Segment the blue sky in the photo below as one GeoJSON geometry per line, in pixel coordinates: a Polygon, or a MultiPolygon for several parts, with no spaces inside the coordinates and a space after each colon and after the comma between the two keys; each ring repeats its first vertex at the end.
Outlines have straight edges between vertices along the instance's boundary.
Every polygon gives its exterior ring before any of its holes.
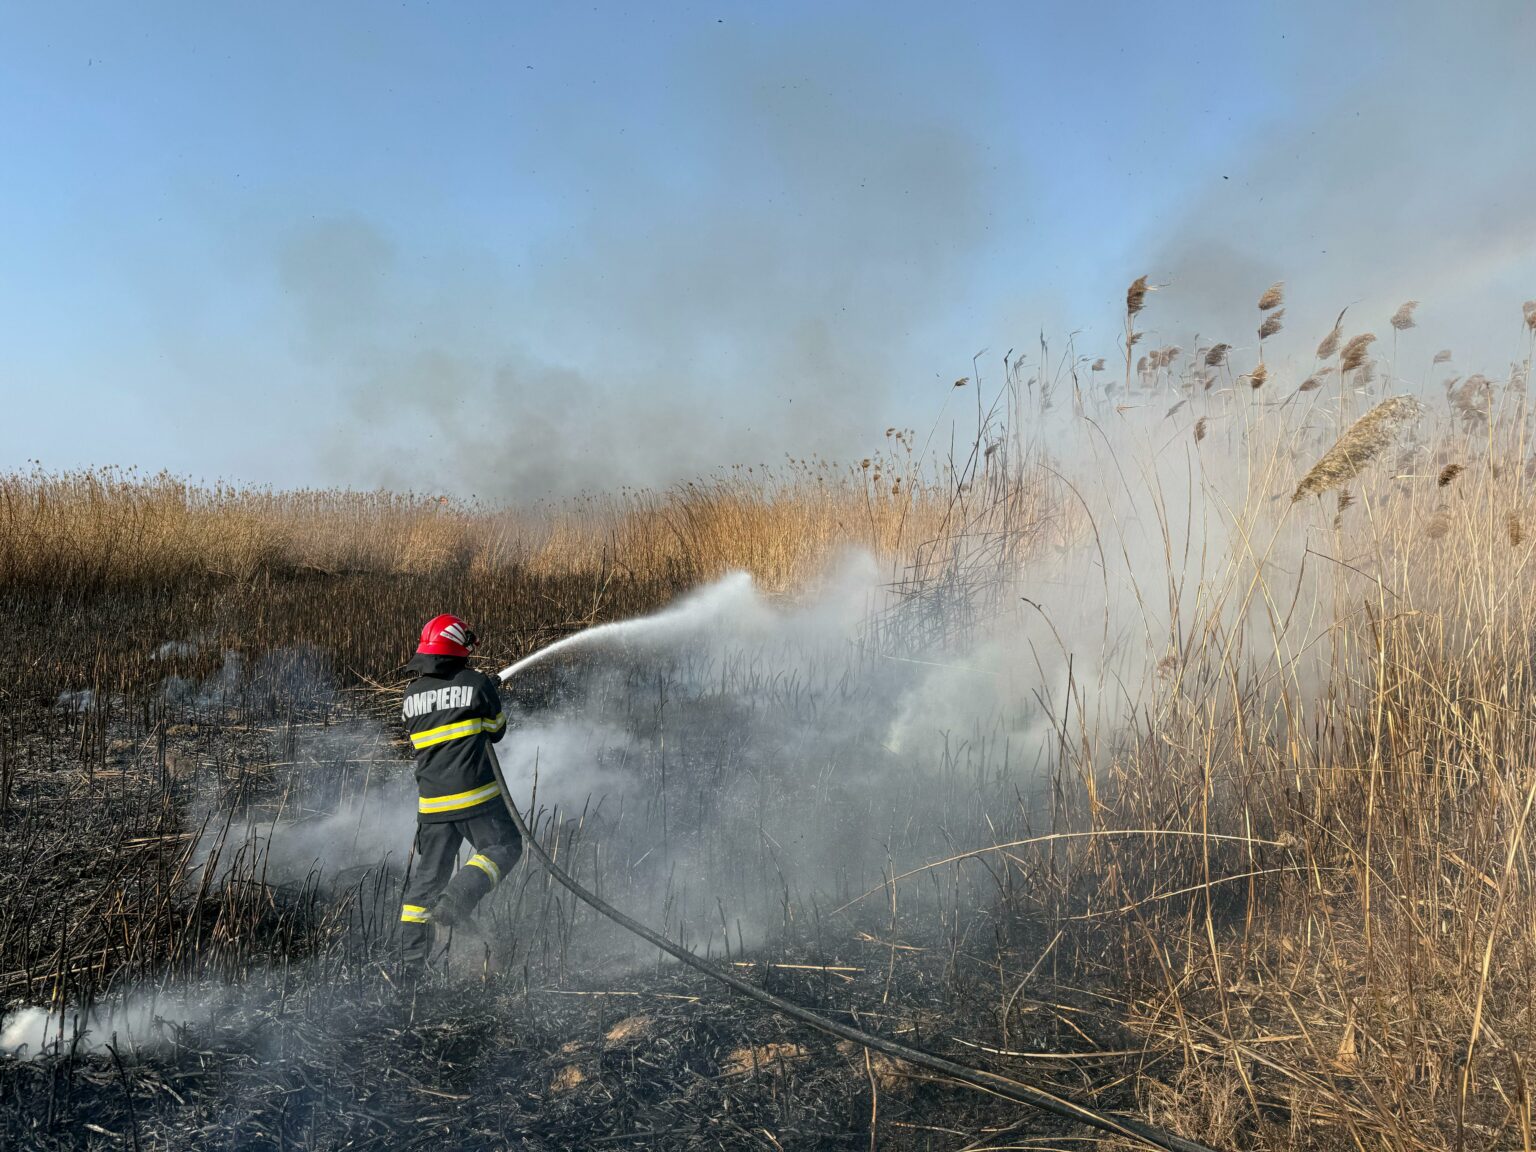
{"type": "Polygon", "coordinates": [[[1529,6],[1163,4],[386,5],[360,3],[255,5],[0,4],[0,386],[7,398],[0,465],[128,465],[286,486],[335,483],[453,489],[517,498],[612,484],[665,482],[718,465],[817,451],[848,458],[879,444],[885,426],[925,420],[977,350],[1031,345],[1042,329],[1111,356],[1124,284],[1143,271],[1167,285],[1149,318],[1172,338],[1229,324],[1272,279],[1287,278],[1309,348],[1343,303],[1425,298],[1422,316],[1506,359],[1514,332],[1491,316],[1536,293],[1529,125],[1536,43],[1529,6]]]}

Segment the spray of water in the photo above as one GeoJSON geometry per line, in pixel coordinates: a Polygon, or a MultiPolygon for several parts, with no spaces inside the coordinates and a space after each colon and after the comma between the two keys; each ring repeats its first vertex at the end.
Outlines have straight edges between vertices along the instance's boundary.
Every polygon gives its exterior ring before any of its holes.
{"type": "Polygon", "coordinates": [[[526,668],[564,650],[596,643],[659,639],[695,631],[727,617],[738,621],[745,617],[761,620],[766,609],[755,591],[751,575],[746,572],[733,572],[685,597],[679,602],[648,616],[590,627],[538,650],[502,670],[497,676],[504,683],[526,668]]]}

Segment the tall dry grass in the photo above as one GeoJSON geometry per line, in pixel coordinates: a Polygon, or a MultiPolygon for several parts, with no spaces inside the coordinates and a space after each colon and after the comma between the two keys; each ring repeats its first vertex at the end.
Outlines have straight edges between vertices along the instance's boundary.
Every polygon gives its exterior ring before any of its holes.
{"type": "Polygon", "coordinates": [[[1110,552],[1149,523],[1165,547],[1127,556],[1124,573],[1155,670],[1149,689],[1110,723],[1062,734],[1058,761],[1059,827],[1095,833],[1045,861],[1014,862],[1059,926],[1113,981],[1150,1069],[1139,1091],[1150,1112],[1182,1133],[1236,1148],[1533,1148],[1531,1060],[1536,1056],[1536,890],[1531,823],[1536,801],[1536,551],[1530,538],[1529,362],[1427,410],[1364,373],[1372,337],[1342,338],[1342,317],[1317,352],[1340,358],[1332,374],[1309,377],[1288,400],[1264,401],[1248,388],[1209,394],[1199,360],[1178,377],[1143,377],[1142,391],[1186,397],[1196,479],[1181,488],[1149,458],[1118,458],[1129,478],[1094,521],[1110,552]],[[1181,548],[1180,525],[1203,522],[1193,549],[1181,548]]]}
{"type": "Polygon", "coordinates": [[[435,496],[341,490],[279,491],[256,487],[198,486],[168,474],[146,476],[111,469],[0,474],[0,588],[94,589],[165,583],[211,575],[248,579],[261,574],[427,574],[462,571],[485,573],[521,571],[549,577],[619,568],[642,579],[701,580],[731,569],[747,569],[771,590],[792,590],[821,569],[831,552],[853,546],[884,557],[901,556],[939,531],[949,504],[943,484],[926,483],[893,456],[849,468],[792,464],[778,471],[742,469],[672,488],[590,496],[532,509],[504,509],[435,496]]]}
{"type": "MultiPolygon", "coordinates": [[[[791,594],[821,576],[837,552],[852,547],[879,556],[893,573],[913,574],[905,558],[942,534],[973,500],[944,468],[922,478],[905,446],[908,434],[892,429],[890,451],[848,467],[794,461],[773,472],[743,468],[674,488],[589,496],[539,508],[495,508],[432,495],[197,486],[166,474],[146,476],[109,469],[0,475],[0,601],[14,650],[27,653],[29,672],[16,697],[42,703],[84,689],[100,700],[132,699],[166,672],[154,655],[163,645],[191,646],[200,653],[184,673],[210,676],[221,653],[256,654],[293,645],[313,649],[338,670],[373,679],[404,661],[421,620],[448,609],[468,615],[488,638],[483,659],[500,666],[590,623],[652,611],[689,587],[730,570],[747,569],[770,594],[791,594]]],[[[949,550],[930,554],[927,567],[954,564],[949,550]]]]}

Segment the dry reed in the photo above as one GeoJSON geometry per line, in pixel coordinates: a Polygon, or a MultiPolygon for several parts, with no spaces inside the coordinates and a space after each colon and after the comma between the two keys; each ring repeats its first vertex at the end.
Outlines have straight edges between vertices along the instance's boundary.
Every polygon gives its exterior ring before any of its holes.
{"type": "Polygon", "coordinates": [[[1342,339],[1342,321],[1347,308],[1340,312],[1334,326],[1329,333],[1319,344],[1316,350],[1317,359],[1324,360],[1330,359],[1338,350],[1342,339]]]}
{"type": "Polygon", "coordinates": [[[1145,304],[1145,300],[1148,293],[1153,290],[1149,285],[1148,276],[1144,275],[1134,280],[1127,290],[1126,299],[1126,311],[1128,316],[1134,316],[1141,312],[1145,304]]]}
{"type": "Polygon", "coordinates": [[[1377,456],[1394,442],[1401,426],[1419,414],[1422,406],[1411,397],[1399,396],[1383,400],[1353,423],[1303,477],[1292,495],[1293,504],[1308,495],[1319,495],[1358,476],[1377,456]]]}
{"type": "Polygon", "coordinates": [[[0,476],[0,586],[98,587],[170,582],[209,575],[245,580],[264,573],[428,575],[465,569],[555,575],[599,571],[617,561],[641,580],[667,574],[700,580],[733,568],[751,569],[768,588],[792,589],[819,570],[827,554],[849,544],[885,556],[907,551],[941,523],[947,498],[941,488],[920,484],[908,465],[893,459],[873,462],[872,474],[902,483],[868,488],[864,479],[826,465],[792,466],[775,475],[742,471],[664,491],[632,491],[609,497],[583,497],[543,509],[497,509],[439,497],[329,491],[274,492],[253,488],[200,488],[168,475],[144,477],[107,469],[57,474],[35,473],[0,476]]]}
{"type": "Polygon", "coordinates": [[[1369,347],[1377,338],[1372,333],[1362,333],[1351,338],[1344,344],[1340,357],[1339,365],[1341,372],[1349,372],[1359,368],[1365,360],[1369,347]]]}
{"type": "Polygon", "coordinates": [[[1390,319],[1391,326],[1398,331],[1403,331],[1415,327],[1416,323],[1414,313],[1420,302],[1416,300],[1409,300],[1400,306],[1390,319]]]}

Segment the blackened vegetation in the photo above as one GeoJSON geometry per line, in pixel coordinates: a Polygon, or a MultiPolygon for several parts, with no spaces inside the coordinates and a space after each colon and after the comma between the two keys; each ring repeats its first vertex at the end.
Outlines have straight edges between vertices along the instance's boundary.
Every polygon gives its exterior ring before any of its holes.
{"type": "MultiPolygon", "coordinates": [[[[884,1147],[954,1147],[954,1133],[1059,1131],[1039,1117],[928,1079],[877,1057],[867,1068],[862,1051],[795,1030],[695,978],[648,972],[620,994],[587,995],[521,987],[520,978],[462,982],[402,996],[377,979],[309,981],[283,995],[274,980],[252,991],[243,1012],[174,1029],[159,1048],[118,1068],[109,1053],[5,1066],[3,1132],[20,1147],[120,1147],[133,1141],[155,1148],[418,1147],[563,1149],[602,1146],[643,1148],[867,1148],[873,1083],[884,1147]]],[[[890,990],[901,1007],[882,1003],[884,980],[825,984],[811,974],[775,981],[785,993],[874,1030],[924,1043],[978,1064],[1053,1081],[1060,1091],[1080,1091],[1084,1074],[1122,1076],[1131,1069],[1125,1057],[1038,1060],[996,1058],[946,1039],[945,1029],[979,1007],[943,990],[943,972],[908,963],[890,990]]],[[[1024,1006],[1035,1025],[1020,1046],[1083,1047],[1076,1028],[1101,1028],[1099,1012],[1061,1004],[1046,984],[1024,1006]]],[[[1124,1088],[1101,1095],[1100,1104],[1131,1103],[1124,1088]]],[[[880,962],[873,944],[856,960],[880,962]]]]}
{"type": "MultiPolygon", "coordinates": [[[[5,791],[0,842],[0,982],[6,1006],[47,1005],[95,1029],[34,1059],[0,1058],[0,1145],[37,1148],[869,1148],[951,1148],[1064,1131],[1057,1122],[793,1028],[642,949],[524,865],[480,914],[486,939],[455,940],[446,966],[419,988],[403,988],[390,974],[404,845],[389,842],[313,865],[266,850],[258,830],[273,819],[322,831],[330,843],[366,837],[368,805],[406,772],[389,691],[362,678],[399,663],[402,639],[443,603],[463,604],[508,660],[595,617],[633,615],[668,597],[673,588],[579,581],[359,580],[340,576],[12,598],[26,669],[0,696],[5,791]]],[[[1093,921],[1075,921],[1070,851],[958,861],[893,886],[888,878],[912,865],[1039,832],[1006,759],[981,733],[958,738],[934,779],[885,763],[879,790],[851,782],[867,733],[826,716],[866,717],[882,696],[826,669],[815,685],[749,664],[707,672],[741,691],[686,695],[644,661],[620,661],[580,698],[635,738],[615,754],[645,787],[641,801],[534,812],[549,850],[606,896],[787,997],[862,1027],[1116,1109],[1140,1109],[1138,1085],[1176,1066],[1126,1031],[1130,1006],[1107,994],[1125,944],[1093,921]],[[761,719],[731,702],[744,692],[820,737],[800,747],[773,746],[761,719]],[[763,813],[789,812],[799,833],[792,841],[763,813]]],[[[556,711],[579,690],[553,671],[520,687],[525,721],[556,711]]]]}

